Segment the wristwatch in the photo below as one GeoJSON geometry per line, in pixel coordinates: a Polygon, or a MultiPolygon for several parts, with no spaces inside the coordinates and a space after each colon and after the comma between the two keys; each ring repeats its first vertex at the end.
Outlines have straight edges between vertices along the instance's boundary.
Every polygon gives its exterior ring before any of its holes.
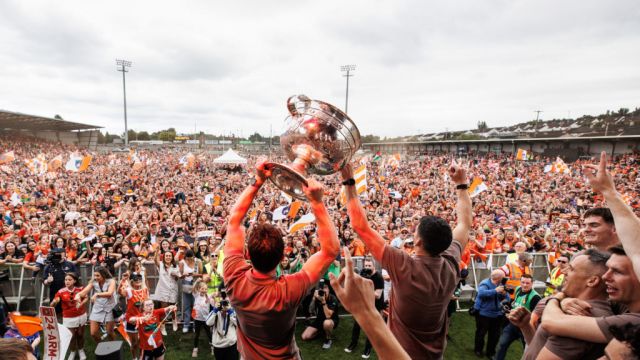
{"type": "Polygon", "coordinates": [[[468,184],[458,184],[457,186],[456,184],[456,189],[459,190],[466,190],[470,187],[469,186],[468,184]]]}
{"type": "Polygon", "coordinates": [[[257,177],[253,177],[250,183],[251,186],[260,186],[261,184],[262,183],[258,184],[258,179],[257,177]]]}
{"type": "Polygon", "coordinates": [[[342,183],[342,185],[347,186],[352,186],[356,184],[355,180],[352,178],[351,178],[344,180],[342,183]]]}

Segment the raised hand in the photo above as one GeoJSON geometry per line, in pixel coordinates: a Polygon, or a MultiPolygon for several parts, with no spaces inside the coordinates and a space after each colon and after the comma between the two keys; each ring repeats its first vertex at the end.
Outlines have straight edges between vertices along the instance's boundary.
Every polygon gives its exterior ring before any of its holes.
{"type": "Polygon", "coordinates": [[[368,311],[375,311],[375,295],[374,286],[372,281],[364,278],[354,272],[353,260],[347,247],[344,247],[345,268],[343,268],[340,274],[337,278],[330,272],[330,283],[342,305],[351,313],[362,313],[368,311]]]}
{"type": "Polygon", "coordinates": [[[308,199],[312,202],[321,202],[324,193],[324,189],[322,185],[317,181],[313,179],[307,179],[307,185],[303,187],[304,192],[308,199]]]}
{"type": "Polygon", "coordinates": [[[256,174],[261,181],[263,182],[272,175],[272,171],[271,167],[267,164],[267,160],[266,158],[262,158],[257,162],[256,167],[256,174]]]}
{"type": "Polygon", "coordinates": [[[452,181],[456,184],[463,184],[467,183],[467,172],[466,174],[467,169],[461,165],[457,164],[458,163],[454,160],[453,160],[449,168],[449,174],[452,181]]]}
{"type": "Polygon", "coordinates": [[[592,188],[596,192],[615,191],[615,186],[613,178],[606,168],[607,164],[607,159],[606,152],[602,151],[600,158],[600,161],[598,165],[589,164],[583,165],[583,172],[592,188]]]}
{"type": "Polygon", "coordinates": [[[341,170],[342,179],[345,180],[352,178],[353,178],[354,175],[352,166],[350,165],[352,164],[346,164],[341,170]]]}

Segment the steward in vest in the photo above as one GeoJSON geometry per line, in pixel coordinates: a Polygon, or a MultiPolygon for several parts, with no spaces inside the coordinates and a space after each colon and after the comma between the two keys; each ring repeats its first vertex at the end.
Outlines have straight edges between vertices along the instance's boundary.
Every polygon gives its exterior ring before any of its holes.
{"type": "MultiPolygon", "coordinates": [[[[521,285],[514,290],[514,298],[509,307],[503,310],[508,312],[510,309],[516,309],[524,306],[530,313],[535,307],[541,298],[541,297],[533,288],[533,280],[532,276],[528,274],[523,274],[520,280],[521,285]]],[[[508,323],[503,330],[502,334],[499,341],[498,350],[495,356],[494,360],[504,360],[509,347],[513,341],[520,340],[525,347],[523,334],[519,328],[511,323],[508,323]]]]}
{"type": "Polygon", "coordinates": [[[518,256],[518,260],[514,263],[507,263],[499,269],[502,270],[505,275],[506,280],[505,287],[510,294],[511,299],[514,300],[514,290],[521,286],[521,279],[523,275],[527,275],[531,276],[532,272],[531,271],[530,266],[532,262],[532,255],[529,253],[519,253],[518,256]]]}
{"type": "Polygon", "coordinates": [[[547,286],[543,297],[547,297],[557,292],[563,283],[565,275],[566,270],[568,266],[569,260],[569,256],[566,254],[562,254],[557,257],[556,262],[556,267],[552,269],[549,276],[545,282],[547,286]]]}

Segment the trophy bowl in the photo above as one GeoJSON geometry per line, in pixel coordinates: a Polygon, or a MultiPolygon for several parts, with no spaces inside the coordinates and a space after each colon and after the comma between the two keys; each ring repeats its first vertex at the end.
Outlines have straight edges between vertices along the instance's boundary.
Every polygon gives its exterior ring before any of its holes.
{"type": "Polygon", "coordinates": [[[360,133],[354,122],[342,111],[333,105],[320,101],[311,99],[304,95],[294,95],[287,100],[287,107],[290,114],[285,121],[288,129],[280,137],[281,146],[287,157],[292,163],[288,165],[273,163],[265,164],[272,169],[271,181],[284,192],[298,199],[306,199],[303,188],[307,183],[306,177],[310,174],[327,175],[340,171],[347,164],[361,145],[360,133]]]}

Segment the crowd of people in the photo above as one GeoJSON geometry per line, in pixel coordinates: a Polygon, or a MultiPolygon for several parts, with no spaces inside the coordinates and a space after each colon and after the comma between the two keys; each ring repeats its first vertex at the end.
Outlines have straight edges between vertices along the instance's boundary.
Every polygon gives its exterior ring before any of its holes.
{"type": "MultiPolygon", "coordinates": [[[[474,305],[476,321],[475,354],[502,359],[511,342],[521,339],[527,344],[526,359],[571,358],[564,354],[603,355],[616,338],[621,351],[638,351],[631,334],[638,329],[640,290],[638,283],[638,232],[629,231],[640,211],[637,154],[618,155],[605,170],[592,168],[606,159],[579,160],[568,165],[568,172],[544,172],[551,159],[516,160],[514,154],[468,154],[457,163],[450,154],[404,155],[401,159],[368,155],[355,158],[352,166],[366,165],[366,191],[356,193],[351,165],[338,174],[315,178],[305,190],[308,201],[296,202],[268,182],[269,170],[257,156],[249,156],[245,171],[229,171],[213,164],[213,156],[195,151],[191,161],[182,161],[189,150],[178,148],[135,149],[128,153],[95,153],[87,170],[75,172],[53,167],[37,175],[24,162],[42,155],[48,160],[74,152],[87,156],[88,150],[12,134],[0,136],[0,153],[13,151],[15,159],[0,163],[0,265],[22,265],[48,286],[50,304],[57,307],[63,324],[73,331],[70,355],[84,360],[84,328],[88,322],[93,342],[116,338],[119,326],[125,329],[133,358],[162,359],[165,351],[162,337],[172,330],[179,335],[194,332],[192,356],[197,357],[199,349],[212,347],[216,358],[297,358],[300,354],[293,335],[296,315],[306,317],[301,342],[321,337],[324,350],[334,346],[334,331],[340,324],[341,307],[352,313],[355,321],[351,339],[341,339],[347,353],[355,352],[361,327],[368,337],[361,357],[369,358],[372,348],[380,355],[435,359],[443,357],[448,329],[447,307],[459,281],[472,262],[482,267],[492,254],[507,253],[509,262],[480,283],[474,305]],[[548,253],[553,269],[544,295],[531,288],[531,253],[548,253]],[[488,188],[470,200],[468,186],[474,178],[480,178],[488,188]],[[91,267],[89,283],[81,285],[78,276],[79,267],[91,267]],[[365,257],[360,275],[354,275],[351,257],[365,257]],[[290,231],[307,213],[313,213],[316,220],[290,231]],[[157,271],[157,280],[150,281],[146,269],[157,271]],[[353,296],[353,291],[370,291],[372,296],[353,296]],[[392,335],[385,334],[385,318],[392,335]]],[[[269,160],[287,164],[287,159],[276,156],[269,160]]]]}

